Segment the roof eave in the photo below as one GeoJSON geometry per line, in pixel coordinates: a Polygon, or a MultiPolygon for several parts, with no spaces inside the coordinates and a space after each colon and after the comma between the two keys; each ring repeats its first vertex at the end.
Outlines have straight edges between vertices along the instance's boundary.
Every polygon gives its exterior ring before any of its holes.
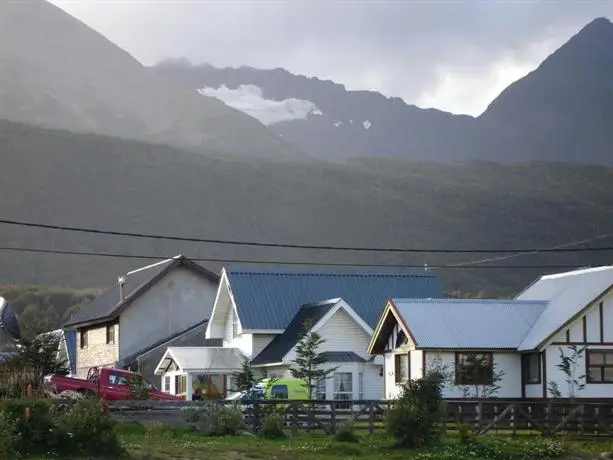
{"type": "Polygon", "coordinates": [[[259,364],[252,364],[253,367],[266,367],[281,366],[286,364],[282,361],[277,361],[279,362],[274,362],[259,364]]]}

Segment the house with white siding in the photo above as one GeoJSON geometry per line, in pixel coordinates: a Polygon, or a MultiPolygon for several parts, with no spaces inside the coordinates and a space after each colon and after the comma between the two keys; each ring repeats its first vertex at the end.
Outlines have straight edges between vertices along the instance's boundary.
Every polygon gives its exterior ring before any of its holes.
{"type": "MultiPolygon", "coordinates": [[[[327,367],[339,367],[332,376],[318,385],[317,397],[329,399],[381,399],[383,395],[382,359],[369,356],[367,350],[381,307],[388,295],[410,295],[414,297],[443,297],[443,293],[433,274],[404,269],[366,268],[345,267],[341,269],[265,267],[227,267],[223,269],[211,315],[206,330],[206,339],[220,342],[213,353],[209,346],[190,350],[189,361],[199,363],[195,370],[182,362],[177,349],[168,349],[155,373],[171,381],[179,375],[185,380],[179,384],[189,397],[193,388],[213,383],[217,389],[223,388],[226,393],[233,388],[232,374],[240,369],[235,353],[251,360],[252,365],[261,372],[259,377],[275,377],[290,376],[289,368],[296,355],[295,346],[307,331],[317,331],[325,340],[320,349],[327,361],[327,367]]],[[[188,361],[186,353],[183,362],[188,361]]]]}
{"type": "Polygon", "coordinates": [[[63,325],[65,329],[76,331],[76,363],[75,370],[78,377],[85,377],[90,367],[119,367],[132,356],[138,356],[158,343],[180,335],[200,324],[203,330],[210,315],[220,277],[181,255],[175,257],[131,271],[119,277],[117,285],[106,290],[63,325]]]}
{"type": "Polygon", "coordinates": [[[561,354],[571,356],[573,346],[581,350],[574,373],[586,387],[573,396],[580,398],[611,398],[613,394],[613,265],[542,276],[511,300],[432,300],[399,298],[389,299],[375,329],[369,348],[369,354],[384,357],[385,399],[396,398],[405,379],[419,379],[429,370],[444,369],[449,377],[444,388],[445,398],[476,397],[475,388],[491,389],[495,375],[499,377],[498,388],[490,397],[520,399],[552,397],[551,386],[556,385],[568,397],[566,378],[557,366],[561,361],[561,354]]]}

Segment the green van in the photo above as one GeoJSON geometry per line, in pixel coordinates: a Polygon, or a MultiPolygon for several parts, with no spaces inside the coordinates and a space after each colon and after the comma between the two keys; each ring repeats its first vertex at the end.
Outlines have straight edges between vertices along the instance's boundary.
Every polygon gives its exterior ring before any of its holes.
{"type": "Polygon", "coordinates": [[[300,379],[290,378],[280,378],[272,379],[268,378],[260,381],[255,387],[263,389],[264,399],[304,400],[308,400],[308,394],[307,387],[304,381],[300,379]]]}

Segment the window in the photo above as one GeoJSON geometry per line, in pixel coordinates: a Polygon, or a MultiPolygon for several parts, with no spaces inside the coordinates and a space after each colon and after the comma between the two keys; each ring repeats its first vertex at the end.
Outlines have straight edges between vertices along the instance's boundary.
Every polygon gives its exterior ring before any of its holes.
{"type": "Polygon", "coordinates": [[[409,378],[409,353],[404,354],[395,354],[395,369],[394,371],[395,375],[395,384],[401,384],[409,378]]]}
{"type": "Polygon", "coordinates": [[[233,336],[231,337],[236,338],[238,335],[238,317],[235,311],[232,314],[232,332],[233,336]]]}
{"type": "MultiPolygon", "coordinates": [[[[353,396],[352,373],[342,372],[333,374],[334,388],[333,398],[334,400],[349,401],[353,400],[353,396]]],[[[350,403],[339,403],[341,404],[336,404],[336,408],[342,409],[346,409],[350,408],[350,403]]]]}
{"type": "Polygon", "coordinates": [[[458,385],[489,385],[493,384],[493,357],[492,353],[456,353],[455,383],[458,385]]]}
{"type": "Polygon", "coordinates": [[[170,393],[170,388],[171,380],[170,376],[164,376],[162,386],[162,390],[167,393],[170,393]]]}
{"type": "Polygon", "coordinates": [[[405,334],[404,331],[399,331],[396,337],[396,341],[395,348],[398,348],[404,345],[408,342],[405,334]]]}
{"type": "Polygon", "coordinates": [[[320,400],[325,400],[326,398],[326,379],[322,379],[317,382],[315,390],[315,399],[320,400]]]}
{"type": "Polygon", "coordinates": [[[175,394],[180,395],[180,394],[184,394],[186,393],[187,381],[186,375],[178,375],[176,376],[175,377],[175,394]]]}
{"type": "Polygon", "coordinates": [[[88,330],[86,329],[82,329],[80,332],[80,348],[82,349],[87,348],[88,344],[88,330]]]}
{"type": "Polygon", "coordinates": [[[114,324],[110,324],[106,326],[106,343],[109,344],[114,344],[115,342],[115,328],[114,324]]]}
{"type": "Polygon", "coordinates": [[[122,373],[111,371],[109,373],[109,384],[112,385],[127,385],[128,381],[126,375],[122,373]]]}
{"type": "Polygon", "coordinates": [[[587,355],[587,383],[613,383],[613,350],[588,350],[587,355]]]}
{"type": "Polygon", "coordinates": [[[273,385],[271,389],[271,399],[289,399],[289,396],[288,389],[287,385],[273,385]]]}
{"type": "Polygon", "coordinates": [[[540,353],[531,353],[522,355],[522,371],[524,378],[526,384],[541,384],[541,358],[540,353]]]}
{"type": "Polygon", "coordinates": [[[362,401],[364,400],[364,375],[361,371],[358,375],[358,392],[359,394],[358,399],[362,401]]]}

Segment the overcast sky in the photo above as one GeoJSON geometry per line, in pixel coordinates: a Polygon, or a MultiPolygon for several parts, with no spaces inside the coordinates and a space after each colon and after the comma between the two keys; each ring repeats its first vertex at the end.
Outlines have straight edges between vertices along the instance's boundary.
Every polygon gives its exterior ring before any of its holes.
{"type": "Polygon", "coordinates": [[[613,20],[613,0],[522,1],[433,1],[369,1],[297,0],[293,1],[115,0],[51,0],[56,4],[97,30],[145,64],[150,64],[167,57],[187,57],[194,63],[207,62],[217,66],[233,66],[248,65],[260,68],[283,67],[294,73],[334,80],[352,89],[373,89],[424,107],[434,107],[458,113],[479,114],[502,89],[537,66],[539,62],[594,18],[604,16],[613,20]]]}

